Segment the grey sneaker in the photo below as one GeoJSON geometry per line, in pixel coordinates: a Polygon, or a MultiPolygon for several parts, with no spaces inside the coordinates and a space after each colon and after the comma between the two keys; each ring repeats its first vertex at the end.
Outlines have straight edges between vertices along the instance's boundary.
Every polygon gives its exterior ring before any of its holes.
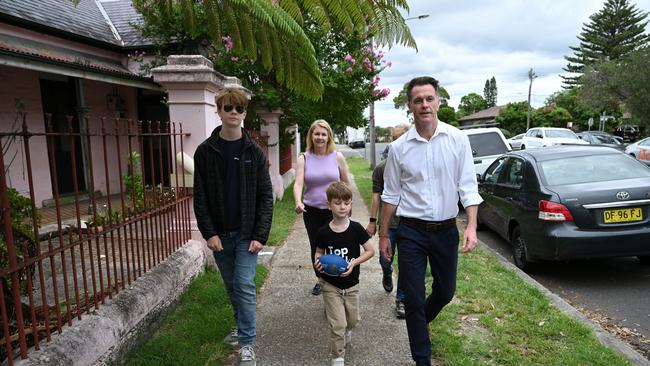
{"type": "Polygon", "coordinates": [[[238,338],[238,331],[236,327],[234,330],[225,337],[223,342],[232,346],[237,346],[238,344],[239,339],[238,338]]]}
{"type": "Polygon", "coordinates": [[[399,319],[404,319],[405,317],[405,306],[403,302],[399,300],[396,300],[395,310],[396,316],[399,319]]]}
{"type": "Polygon", "coordinates": [[[245,345],[240,348],[239,353],[239,365],[242,366],[256,366],[255,353],[252,345],[245,345]]]}
{"type": "Polygon", "coordinates": [[[343,357],[339,357],[337,358],[333,358],[331,364],[331,366],[344,366],[345,364],[344,359],[343,357]]]}

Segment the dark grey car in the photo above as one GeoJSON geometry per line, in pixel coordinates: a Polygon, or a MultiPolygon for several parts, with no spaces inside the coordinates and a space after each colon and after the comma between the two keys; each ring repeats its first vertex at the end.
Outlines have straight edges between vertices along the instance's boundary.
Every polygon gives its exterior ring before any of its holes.
{"type": "Polygon", "coordinates": [[[622,151],[625,150],[625,145],[619,141],[616,137],[608,133],[599,131],[585,131],[583,132],[577,133],[578,137],[583,140],[588,142],[593,145],[601,145],[611,147],[622,151]]]}
{"type": "Polygon", "coordinates": [[[637,256],[642,263],[650,263],[650,170],[641,163],[631,157],[612,148],[586,145],[582,146],[561,146],[510,152],[497,159],[479,179],[479,189],[484,201],[479,207],[479,223],[487,226],[512,243],[515,264],[523,269],[535,260],[561,260],[575,258],[628,256],[637,256]]]}

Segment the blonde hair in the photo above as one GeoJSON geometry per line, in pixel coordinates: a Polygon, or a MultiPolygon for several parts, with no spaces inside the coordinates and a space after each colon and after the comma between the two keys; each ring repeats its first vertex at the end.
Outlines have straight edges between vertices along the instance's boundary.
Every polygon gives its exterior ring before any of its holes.
{"type": "Polygon", "coordinates": [[[326,191],[327,201],[330,202],[336,199],[340,199],[345,201],[352,200],[352,192],[346,183],[339,181],[331,183],[328,187],[326,191]]]}
{"type": "Polygon", "coordinates": [[[226,104],[231,104],[246,107],[248,106],[248,99],[245,93],[239,88],[224,88],[218,92],[215,98],[216,103],[219,110],[222,106],[226,104]]]}
{"type": "Polygon", "coordinates": [[[326,129],[328,134],[328,141],[326,150],[326,154],[330,154],[331,152],[335,151],[336,147],[333,138],[333,132],[328,122],[322,119],[320,119],[313,122],[310,127],[307,134],[306,138],[306,142],[307,148],[305,149],[311,153],[314,153],[313,146],[313,141],[312,139],[314,130],[319,127],[326,129]]]}
{"type": "Polygon", "coordinates": [[[394,127],[393,126],[391,133],[393,141],[396,140],[402,135],[406,132],[407,132],[410,127],[409,125],[405,124],[400,124],[394,127]]]}

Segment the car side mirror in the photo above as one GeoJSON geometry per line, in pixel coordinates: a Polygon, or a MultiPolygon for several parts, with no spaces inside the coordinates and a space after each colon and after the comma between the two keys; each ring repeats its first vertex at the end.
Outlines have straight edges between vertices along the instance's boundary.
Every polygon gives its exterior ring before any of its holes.
{"type": "Polygon", "coordinates": [[[483,181],[482,176],[481,174],[476,174],[477,182],[481,182],[483,181]]]}

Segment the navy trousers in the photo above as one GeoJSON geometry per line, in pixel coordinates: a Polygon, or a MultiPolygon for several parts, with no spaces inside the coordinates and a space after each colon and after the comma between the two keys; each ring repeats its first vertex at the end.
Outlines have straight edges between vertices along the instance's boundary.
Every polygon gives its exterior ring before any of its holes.
{"type": "Polygon", "coordinates": [[[428,323],[434,319],[446,304],[451,301],[455,293],[459,234],[457,228],[453,227],[433,232],[428,232],[402,222],[397,231],[397,244],[399,252],[398,261],[401,283],[405,296],[405,306],[407,329],[412,357],[418,366],[431,366],[431,344],[428,329],[428,323]],[[425,300],[425,276],[428,261],[433,279],[432,292],[425,300]]]}

